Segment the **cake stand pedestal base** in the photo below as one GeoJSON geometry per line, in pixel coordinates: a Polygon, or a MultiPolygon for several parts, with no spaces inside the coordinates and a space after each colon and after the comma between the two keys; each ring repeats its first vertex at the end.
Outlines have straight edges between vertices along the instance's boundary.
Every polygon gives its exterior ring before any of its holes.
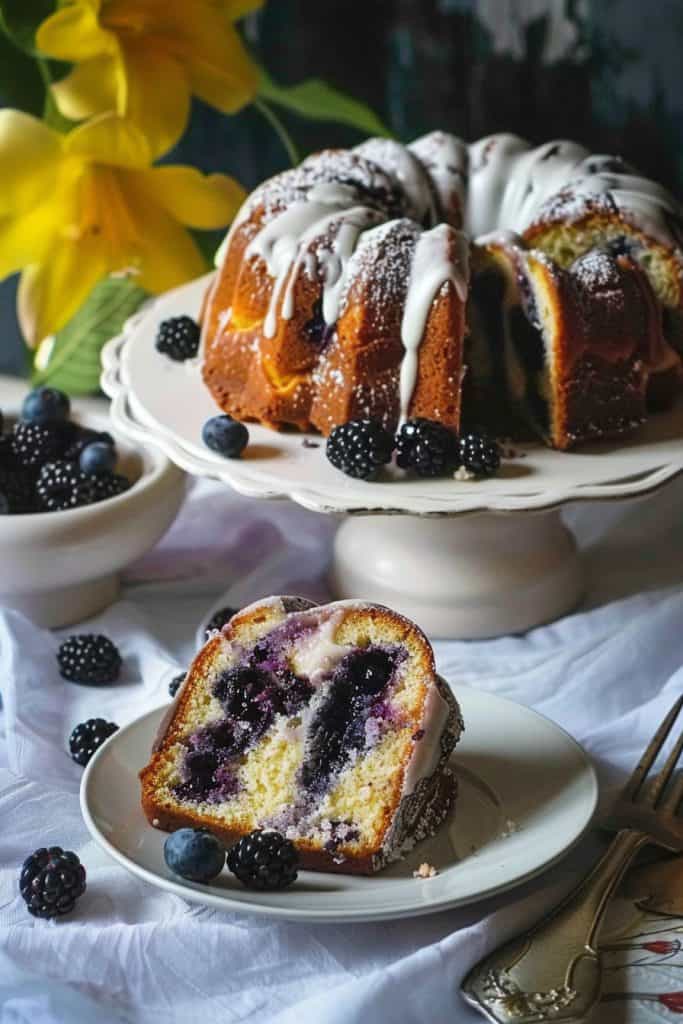
{"type": "Polygon", "coordinates": [[[583,577],[574,539],[557,511],[529,514],[477,514],[455,517],[431,518],[406,515],[351,516],[344,521],[336,534],[331,580],[337,598],[360,598],[385,604],[418,622],[430,636],[446,639],[478,639],[521,632],[559,617],[577,605],[583,590],[583,577]]]}
{"type": "Polygon", "coordinates": [[[0,593],[0,605],[20,612],[41,628],[54,629],[72,625],[92,617],[110,605],[117,599],[120,589],[120,576],[115,573],[103,577],[54,588],[19,592],[0,593]]]}

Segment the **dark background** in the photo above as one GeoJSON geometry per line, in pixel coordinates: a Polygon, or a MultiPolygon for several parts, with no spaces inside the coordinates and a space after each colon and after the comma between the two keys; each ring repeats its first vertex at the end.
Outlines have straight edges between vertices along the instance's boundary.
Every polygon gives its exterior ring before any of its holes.
{"type": "MultiPolygon", "coordinates": [[[[247,19],[244,31],[250,47],[275,80],[285,85],[316,76],[370,104],[400,139],[408,140],[437,126],[470,140],[500,130],[517,132],[537,142],[557,137],[571,137],[599,152],[618,153],[680,194],[683,190],[683,0],[270,0],[265,9],[247,19]]],[[[229,119],[197,103],[186,136],[168,159],[231,173],[248,188],[288,164],[282,145],[260,113],[252,107],[229,119]]],[[[21,371],[24,355],[14,317],[14,281],[0,285],[0,370],[21,371]]],[[[326,146],[353,144],[360,138],[351,128],[283,117],[302,153],[326,146]]]]}

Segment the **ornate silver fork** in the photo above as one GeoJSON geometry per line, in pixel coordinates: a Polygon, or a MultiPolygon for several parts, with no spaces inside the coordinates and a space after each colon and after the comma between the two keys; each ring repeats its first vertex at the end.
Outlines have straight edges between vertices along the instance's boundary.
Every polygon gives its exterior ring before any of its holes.
{"type": "Polygon", "coordinates": [[[674,852],[683,851],[683,818],[678,815],[683,799],[683,775],[669,784],[683,750],[683,729],[658,775],[646,785],[649,774],[683,707],[683,695],[676,702],[661,724],[614,805],[604,827],[617,833],[602,859],[570,895],[552,912],[529,930],[498,949],[478,963],[465,978],[462,988],[465,999],[495,1024],[535,1024],[549,1021],[562,1023],[583,1021],[600,998],[602,972],[597,936],[607,906],[632,859],[643,846],[650,843],[674,852]]]}

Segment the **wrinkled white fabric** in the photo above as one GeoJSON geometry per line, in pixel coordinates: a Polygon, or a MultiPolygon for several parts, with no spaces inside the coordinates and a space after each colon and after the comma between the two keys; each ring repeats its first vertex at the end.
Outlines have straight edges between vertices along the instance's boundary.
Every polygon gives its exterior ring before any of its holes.
{"type": "MultiPolygon", "coordinates": [[[[1,1022],[52,1024],[68,1021],[185,1022],[201,1015],[202,1024],[250,1021],[295,1024],[469,1022],[481,1019],[462,1003],[457,986],[466,969],[490,948],[537,917],[570,886],[599,843],[590,835],[572,855],[537,881],[475,906],[412,920],[352,926],[283,924],[200,908],[143,883],[117,866],[89,839],[77,805],[81,772],[64,751],[73,724],[100,715],[124,724],[164,700],[169,680],[186,665],[194,649],[195,628],[225,590],[226,603],[239,605],[270,592],[302,593],[321,600],[334,522],[286,503],[252,502],[206,480],[194,485],[179,519],[161,544],[128,572],[122,599],[86,627],[112,636],[126,662],[120,684],[102,690],[76,686],[60,679],[54,658],[60,636],[36,628],[15,613],[0,612],[0,1013],[1,1022]],[[88,890],[73,917],[54,923],[32,920],[17,893],[18,865],[35,847],[52,843],[76,850],[88,868],[88,890]]],[[[436,642],[438,667],[446,677],[533,705],[575,735],[594,756],[606,793],[629,769],[674,697],[683,690],[683,480],[633,505],[601,504],[568,511],[587,559],[589,582],[586,600],[579,612],[526,635],[483,642],[436,642]]]]}

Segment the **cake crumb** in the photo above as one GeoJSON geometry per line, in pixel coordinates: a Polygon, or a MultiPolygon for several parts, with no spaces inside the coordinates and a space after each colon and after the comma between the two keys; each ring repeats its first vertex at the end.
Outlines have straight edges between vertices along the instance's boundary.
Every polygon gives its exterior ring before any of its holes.
{"type": "Polygon", "coordinates": [[[435,877],[438,873],[437,869],[432,865],[426,862],[420,864],[419,868],[413,871],[413,877],[424,879],[435,877]]]}
{"type": "Polygon", "coordinates": [[[520,826],[513,819],[507,818],[500,833],[500,838],[506,838],[520,831],[520,826]]]}
{"type": "Polygon", "coordinates": [[[469,481],[475,479],[475,474],[470,471],[464,466],[460,466],[453,474],[454,479],[458,481],[469,481]]]}
{"type": "Polygon", "coordinates": [[[152,821],[152,826],[155,827],[159,827],[160,823],[159,819],[158,818],[154,818],[152,821]]]}

